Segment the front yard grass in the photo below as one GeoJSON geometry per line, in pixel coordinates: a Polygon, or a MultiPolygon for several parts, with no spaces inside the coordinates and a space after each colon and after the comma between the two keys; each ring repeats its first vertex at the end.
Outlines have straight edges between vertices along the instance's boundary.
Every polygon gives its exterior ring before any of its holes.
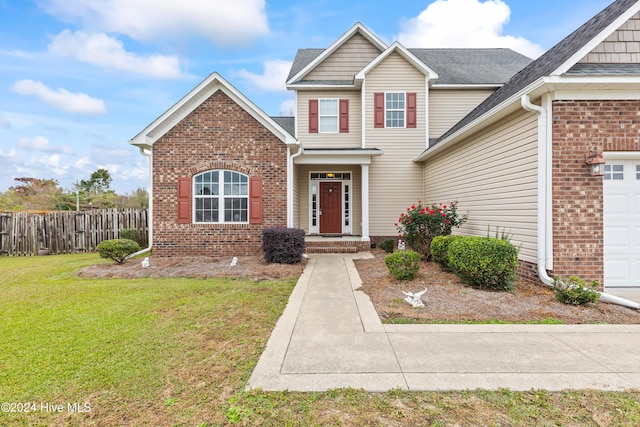
{"type": "Polygon", "coordinates": [[[0,403],[14,403],[15,412],[0,411],[0,425],[196,426],[239,425],[417,425],[435,426],[458,425],[640,425],[640,392],[614,393],[587,391],[552,393],[537,390],[521,393],[506,390],[427,393],[402,392],[372,393],[351,389],[314,393],[242,391],[294,286],[296,278],[262,281],[247,279],[186,279],[164,278],[128,279],[93,279],[78,277],[75,273],[83,267],[100,261],[95,253],[29,258],[0,258],[0,403]]]}

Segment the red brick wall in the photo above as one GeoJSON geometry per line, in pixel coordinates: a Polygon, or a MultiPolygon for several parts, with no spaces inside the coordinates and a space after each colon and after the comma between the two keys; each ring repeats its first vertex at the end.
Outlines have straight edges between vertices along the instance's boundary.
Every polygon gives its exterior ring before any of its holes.
{"type": "Polygon", "coordinates": [[[585,164],[585,153],[594,147],[602,151],[640,151],[640,101],[553,101],[553,190],[554,266],[553,275],[577,275],[589,280],[598,280],[602,284],[604,279],[603,216],[603,178],[590,176],[589,166],[585,164]]]}
{"type": "Polygon", "coordinates": [[[263,228],[286,225],[286,145],[221,91],[217,91],[155,143],[153,149],[153,255],[164,256],[233,256],[257,254],[261,251],[261,237],[263,228]],[[234,225],[214,224],[177,224],[177,177],[191,177],[195,174],[212,169],[228,169],[263,178],[263,223],[234,225]]]}

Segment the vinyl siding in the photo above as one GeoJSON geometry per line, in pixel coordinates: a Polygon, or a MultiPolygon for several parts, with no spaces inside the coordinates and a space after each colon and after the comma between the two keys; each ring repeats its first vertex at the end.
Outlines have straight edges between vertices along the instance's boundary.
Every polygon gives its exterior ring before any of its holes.
{"type": "Polygon", "coordinates": [[[293,227],[297,228],[301,228],[300,211],[300,186],[299,171],[300,167],[294,164],[293,165],[293,170],[292,174],[293,180],[293,201],[292,199],[293,207],[293,227]]]}
{"type": "Polygon", "coordinates": [[[425,202],[447,203],[453,200],[459,200],[459,213],[469,215],[469,221],[455,232],[459,234],[486,236],[489,225],[493,236],[497,228],[512,234],[512,242],[520,246],[520,259],[535,263],[537,251],[537,120],[536,114],[519,111],[479,134],[426,161],[424,170],[425,202]]]}
{"type": "Polygon", "coordinates": [[[360,34],[356,33],[331,55],[304,77],[304,80],[320,81],[325,80],[353,80],[356,73],[361,70],[381,53],[381,52],[360,34]]]}
{"type": "Polygon", "coordinates": [[[431,88],[429,92],[429,138],[436,138],[442,135],[477,106],[485,99],[495,91],[491,90],[440,90],[431,88]]]}
{"type": "Polygon", "coordinates": [[[585,63],[636,63],[640,62],[640,14],[636,14],[581,60],[578,62],[585,63]]]}
{"type": "Polygon", "coordinates": [[[297,96],[298,138],[303,144],[305,148],[361,148],[361,97],[359,91],[298,91],[297,96]],[[322,98],[349,99],[349,133],[309,133],[309,99],[319,99],[322,98]]]}
{"type": "Polygon", "coordinates": [[[309,213],[310,199],[309,192],[310,172],[351,172],[351,208],[352,230],[352,235],[361,235],[361,223],[362,219],[361,212],[361,171],[360,166],[347,166],[341,165],[335,166],[313,165],[300,165],[297,168],[299,187],[299,201],[298,199],[299,210],[300,228],[304,229],[307,234],[309,234],[309,213]]]}
{"type": "Polygon", "coordinates": [[[367,74],[365,81],[366,148],[379,148],[385,153],[379,157],[373,157],[369,172],[370,196],[370,236],[394,236],[397,232],[394,225],[401,211],[415,202],[423,195],[422,165],[413,163],[413,159],[425,149],[427,144],[426,125],[426,77],[402,58],[399,54],[393,53],[367,74]],[[386,91],[417,92],[417,127],[413,129],[374,129],[374,93],[386,91]]]}

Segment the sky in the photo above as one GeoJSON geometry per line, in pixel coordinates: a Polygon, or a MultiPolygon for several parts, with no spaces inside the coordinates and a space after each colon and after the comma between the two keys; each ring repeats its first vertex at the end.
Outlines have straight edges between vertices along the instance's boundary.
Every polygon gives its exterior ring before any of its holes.
{"type": "Polygon", "coordinates": [[[149,186],[148,160],[127,142],[213,72],[217,72],[271,116],[293,115],[294,97],[284,84],[298,48],[325,48],[359,21],[389,44],[397,40],[407,47],[508,47],[535,59],[608,5],[613,0],[306,0],[0,0],[0,193],[16,183],[17,176],[56,180],[67,190],[99,168],[108,169],[113,179],[112,188],[122,195],[149,186]]]}

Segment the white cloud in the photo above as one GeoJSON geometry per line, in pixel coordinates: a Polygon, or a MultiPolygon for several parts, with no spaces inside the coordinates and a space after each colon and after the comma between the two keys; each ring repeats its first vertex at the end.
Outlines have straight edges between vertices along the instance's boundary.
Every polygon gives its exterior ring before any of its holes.
{"type": "Polygon", "coordinates": [[[545,52],[541,47],[530,41],[521,37],[503,35],[503,28],[509,21],[511,11],[508,5],[502,0],[436,0],[417,16],[402,23],[402,31],[396,38],[404,45],[411,48],[426,47],[465,47],[469,48],[494,47],[510,48],[529,57],[536,58],[545,52]]]}
{"type": "Polygon", "coordinates": [[[170,39],[176,37],[193,35],[202,36],[222,45],[238,45],[247,43],[269,32],[267,16],[265,10],[265,0],[241,0],[223,1],[201,0],[164,1],[150,0],[39,0],[40,5],[48,12],[69,22],[80,23],[87,29],[124,34],[138,40],[170,39]]]}
{"type": "Polygon", "coordinates": [[[176,78],[181,76],[180,64],[178,58],[174,56],[156,55],[142,56],[126,51],[122,42],[103,33],[94,33],[90,34],[80,31],[73,32],[65,30],[53,38],[48,47],[50,53],[64,57],[71,57],[81,61],[107,69],[114,69],[138,73],[158,78],[176,78]]]}
{"type": "Polygon", "coordinates": [[[74,153],[72,148],[67,146],[57,147],[52,144],[48,139],[42,136],[38,136],[34,138],[23,138],[19,139],[18,143],[18,147],[27,149],[28,150],[33,150],[48,153],[58,153],[70,155],[74,153]]]}
{"type": "Polygon", "coordinates": [[[279,111],[280,111],[280,115],[285,116],[295,116],[296,112],[296,104],[294,99],[289,99],[287,100],[286,100],[281,103],[279,111]]]}
{"type": "Polygon", "coordinates": [[[237,73],[241,78],[260,89],[268,91],[285,92],[287,91],[286,84],[286,77],[288,76],[292,63],[291,61],[277,60],[268,60],[264,62],[264,74],[255,74],[243,69],[237,73]]]}
{"type": "Polygon", "coordinates": [[[33,95],[40,99],[47,104],[53,107],[69,113],[92,114],[103,114],[107,112],[106,107],[103,101],[99,99],[93,98],[83,93],[73,93],[61,88],[55,91],[40,82],[29,80],[19,80],[10,87],[12,91],[21,95],[33,95]]]}
{"type": "Polygon", "coordinates": [[[11,126],[11,124],[7,118],[1,113],[0,114],[0,129],[3,128],[10,128],[11,126]]]}

